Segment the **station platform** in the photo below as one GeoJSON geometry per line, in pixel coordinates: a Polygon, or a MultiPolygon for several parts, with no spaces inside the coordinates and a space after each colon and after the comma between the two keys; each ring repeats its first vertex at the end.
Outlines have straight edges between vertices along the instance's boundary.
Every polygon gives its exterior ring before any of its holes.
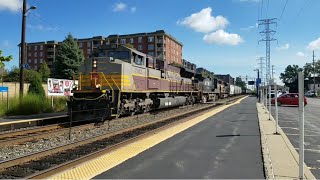
{"type": "Polygon", "coordinates": [[[35,125],[39,124],[39,122],[47,120],[54,118],[56,119],[68,117],[67,112],[58,112],[56,113],[46,113],[33,115],[29,115],[9,116],[1,118],[0,119],[0,131],[12,130],[18,128],[30,127],[35,125]]]}
{"type": "MultiPolygon", "coordinates": [[[[275,125],[273,117],[269,120],[268,112],[262,105],[258,103],[256,97],[247,97],[230,104],[221,106],[209,112],[165,130],[153,134],[148,137],[115,149],[90,161],[84,162],[63,172],[54,175],[49,179],[299,179],[298,170],[297,152],[280,128],[280,135],[274,134],[275,125]]],[[[305,164],[304,164],[304,179],[316,179],[305,164]]]]}
{"type": "Polygon", "coordinates": [[[260,137],[256,107],[255,98],[246,98],[239,104],[232,106],[213,116],[166,140],[136,156],[109,170],[101,174],[94,177],[93,179],[142,179],[146,178],[151,179],[191,179],[223,179],[231,179],[235,178],[240,179],[265,179],[264,173],[260,142],[260,137]]]}

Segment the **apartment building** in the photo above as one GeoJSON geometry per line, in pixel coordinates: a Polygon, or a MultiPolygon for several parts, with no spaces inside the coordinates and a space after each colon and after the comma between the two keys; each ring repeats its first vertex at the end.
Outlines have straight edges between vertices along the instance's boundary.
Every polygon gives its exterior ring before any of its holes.
{"type": "MultiPolygon", "coordinates": [[[[56,56],[57,50],[57,48],[61,42],[53,41],[43,41],[45,42],[40,42],[28,43],[27,46],[27,62],[30,68],[31,69],[38,70],[38,69],[43,62],[46,62],[51,70],[52,72],[54,69],[54,64],[56,56]]],[[[98,47],[98,45],[101,45],[105,40],[105,38],[101,36],[94,36],[96,37],[81,39],[77,39],[78,44],[80,48],[83,52],[85,59],[90,58],[92,53],[93,49],[98,47]]]]}
{"type": "Polygon", "coordinates": [[[144,53],[155,57],[162,60],[167,61],[168,64],[173,63],[182,64],[182,44],[172,36],[167,33],[163,30],[158,30],[158,31],[146,33],[141,33],[122,35],[111,35],[106,38],[106,44],[131,44],[136,49],[144,53]]]}
{"type": "MultiPolygon", "coordinates": [[[[94,49],[103,44],[132,44],[134,48],[144,53],[148,54],[157,58],[168,62],[168,64],[173,63],[182,64],[182,44],[173,37],[167,33],[163,30],[147,33],[142,33],[122,35],[111,35],[106,38],[102,36],[97,36],[89,38],[76,39],[80,48],[83,52],[84,56],[86,59],[90,58],[94,49]]],[[[27,63],[31,69],[37,70],[43,62],[46,62],[51,70],[52,72],[54,69],[54,64],[57,52],[57,48],[61,42],[55,41],[46,41],[42,42],[27,43],[27,63]]]]}

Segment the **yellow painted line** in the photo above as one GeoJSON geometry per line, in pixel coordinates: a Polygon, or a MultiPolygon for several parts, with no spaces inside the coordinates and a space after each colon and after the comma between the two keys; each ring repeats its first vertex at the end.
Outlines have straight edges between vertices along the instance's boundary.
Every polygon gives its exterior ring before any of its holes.
{"type": "MultiPolygon", "coordinates": [[[[53,117],[53,116],[51,117],[47,117],[39,118],[24,120],[14,120],[5,122],[1,122],[0,125],[0,126],[5,125],[15,124],[20,123],[31,122],[36,121],[49,119],[53,117]]],[[[54,116],[54,118],[68,117],[67,116],[69,115],[62,115],[58,116],[54,116]]]]}
{"type": "Polygon", "coordinates": [[[231,104],[222,106],[204,114],[190,120],[166,129],[160,132],[151,135],[145,138],[131,143],[127,145],[114,150],[93,160],[86,162],[61,173],[53,176],[49,177],[49,179],[90,179],[106,171],[139,154],[148,149],[169,138],[189,128],[226,109],[236,104],[239,104],[245,97],[244,97],[231,104]]]}

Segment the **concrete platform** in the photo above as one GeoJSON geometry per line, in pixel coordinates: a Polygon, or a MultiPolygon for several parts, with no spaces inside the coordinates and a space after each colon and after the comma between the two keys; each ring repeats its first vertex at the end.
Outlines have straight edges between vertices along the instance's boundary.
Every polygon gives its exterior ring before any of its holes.
{"type": "Polygon", "coordinates": [[[67,112],[59,112],[57,113],[46,113],[34,115],[28,115],[14,116],[10,116],[2,118],[0,118],[0,131],[4,131],[16,129],[21,128],[30,127],[38,125],[42,123],[42,121],[45,121],[53,118],[54,117],[56,119],[64,118],[68,117],[67,112]]]}
{"type": "MultiPolygon", "coordinates": [[[[261,136],[261,141],[263,153],[266,176],[269,179],[299,179],[299,158],[298,154],[281,128],[278,125],[278,131],[281,135],[274,134],[276,131],[275,120],[271,115],[271,120],[269,120],[269,114],[262,104],[257,103],[257,107],[260,126],[261,136]]],[[[305,179],[316,179],[307,166],[304,163],[304,173],[305,179]]]]}

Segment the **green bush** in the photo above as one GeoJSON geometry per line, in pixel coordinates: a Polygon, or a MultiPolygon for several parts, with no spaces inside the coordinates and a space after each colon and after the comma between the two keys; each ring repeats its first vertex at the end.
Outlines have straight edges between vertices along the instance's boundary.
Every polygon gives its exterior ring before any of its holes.
{"type": "Polygon", "coordinates": [[[9,104],[10,105],[9,110],[6,114],[7,115],[29,115],[33,114],[46,113],[53,112],[53,111],[50,100],[38,95],[34,94],[29,94],[24,96],[21,103],[19,103],[19,99],[18,98],[14,98],[10,99],[9,104]]]}
{"type": "Polygon", "coordinates": [[[55,113],[56,112],[68,111],[67,110],[67,105],[66,107],[67,98],[65,97],[54,97],[53,105],[55,113]]]}
{"type": "Polygon", "coordinates": [[[30,79],[30,83],[29,87],[28,94],[32,94],[37,95],[40,97],[44,98],[45,97],[45,93],[44,89],[42,85],[42,81],[41,76],[39,73],[34,73],[30,79]]]}

